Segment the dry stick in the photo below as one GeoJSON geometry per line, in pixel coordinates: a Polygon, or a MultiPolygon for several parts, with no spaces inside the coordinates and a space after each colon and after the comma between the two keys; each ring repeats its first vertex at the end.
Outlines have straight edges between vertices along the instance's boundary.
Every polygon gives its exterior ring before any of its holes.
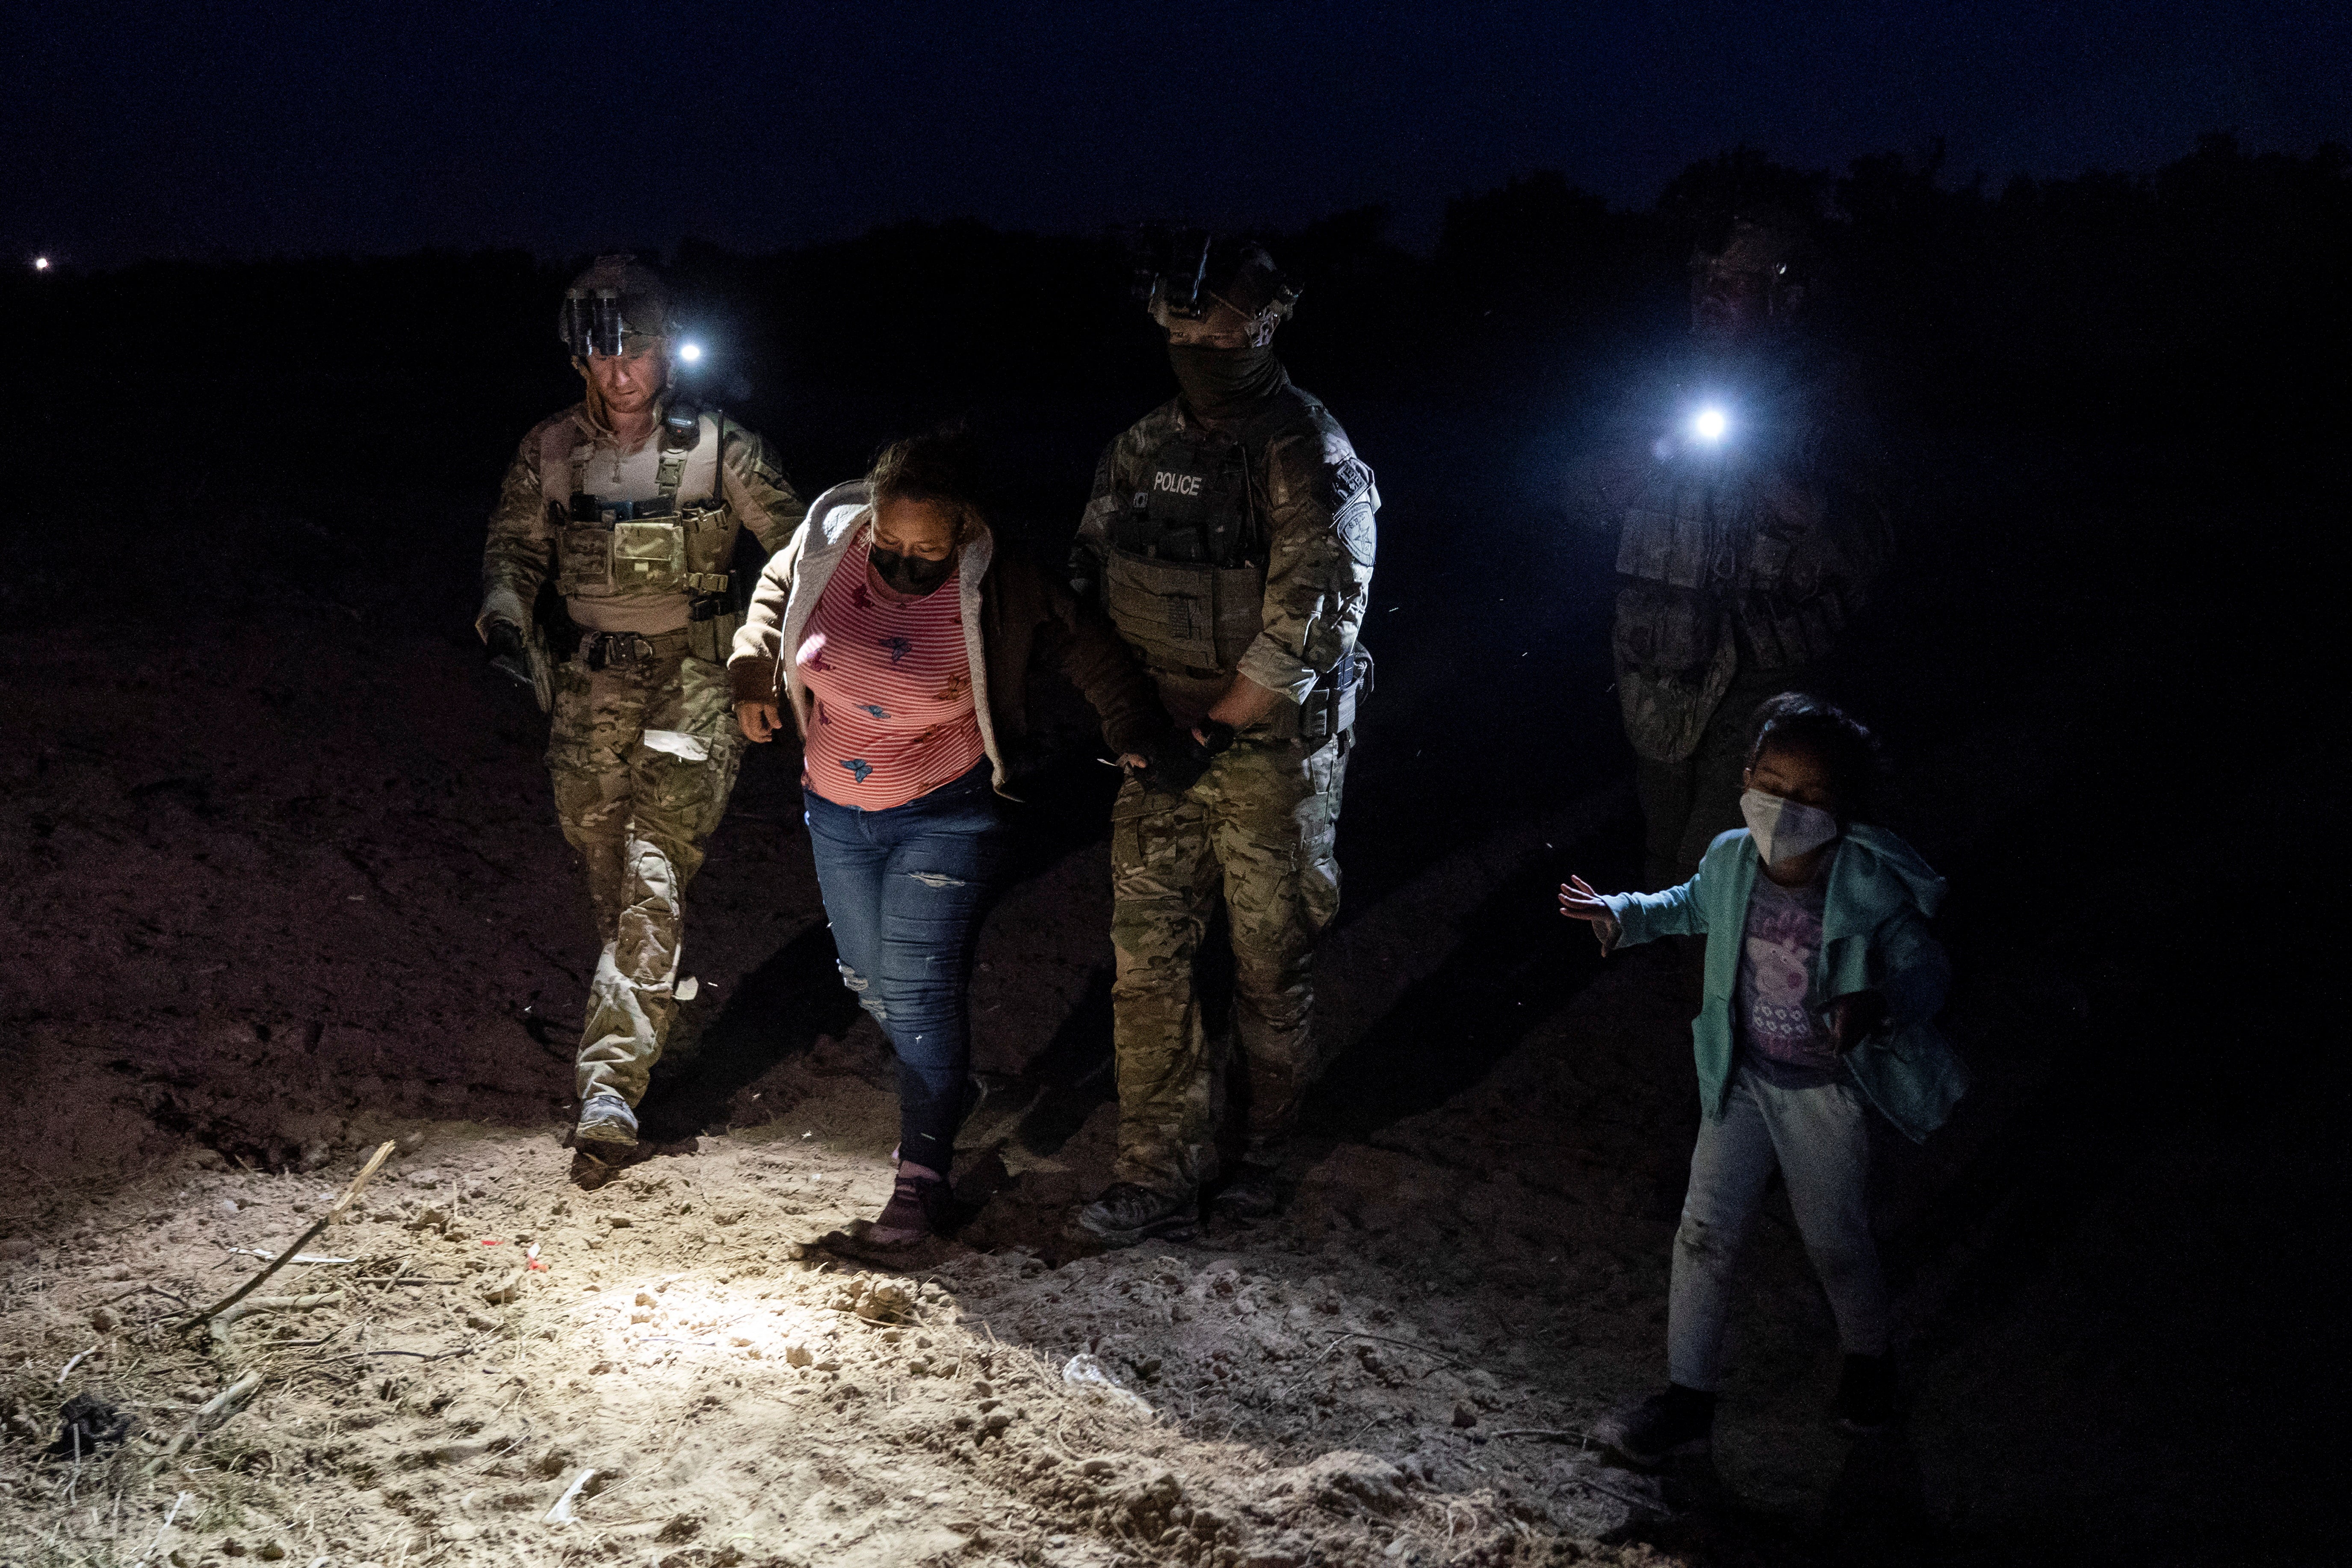
{"type": "Polygon", "coordinates": [[[146,1467],[146,1475],[157,1475],[209,1425],[215,1417],[229,1410],[259,1387],[263,1375],[258,1372],[250,1372],[203,1405],[179,1433],[173,1436],[162,1453],[146,1467]]]}
{"type": "Polygon", "coordinates": [[[393,1140],[383,1142],[345,1191],[319,1220],[294,1243],[228,1296],[196,1317],[191,1327],[201,1326],[244,1298],[302,1251],[303,1247],[341,1215],[397,1146],[393,1140]]]}
{"type": "Polygon", "coordinates": [[[1291,1381],[1291,1387],[1303,1382],[1341,1344],[1351,1339],[1366,1339],[1403,1348],[1431,1358],[1445,1367],[1465,1368],[1466,1364],[1445,1357],[1406,1341],[1361,1331],[1342,1331],[1327,1345],[1304,1372],[1291,1381]]]}
{"type": "Polygon", "coordinates": [[[154,1552],[172,1526],[180,1510],[193,1494],[186,1491],[180,1491],[168,1510],[154,1540],[137,1560],[142,1564],[154,1552]]]}
{"type": "Polygon", "coordinates": [[[1554,1429],[1527,1428],[1523,1429],[1511,1429],[1487,1434],[1493,1439],[1527,1436],[1582,1443],[1589,1443],[1591,1439],[1589,1433],[1573,1429],[1554,1429]]]}
{"type": "Polygon", "coordinates": [[[64,1366],[57,1378],[57,1385],[62,1387],[73,1370],[82,1360],[100,1348],[100,1344],[95,1344],[73,1356],[64,1366]]]}
{"type": "Polygon", "coordinates": [[[341,1291],[338,1289],[321,1292],[295,1296],[257,1298],[219,1308],[211,1323],[211,1332],[216,1340],[226,1344],[229,1327],[247,1315],[272,1311],[307,1311],[340,1301],[341,1291]]]}

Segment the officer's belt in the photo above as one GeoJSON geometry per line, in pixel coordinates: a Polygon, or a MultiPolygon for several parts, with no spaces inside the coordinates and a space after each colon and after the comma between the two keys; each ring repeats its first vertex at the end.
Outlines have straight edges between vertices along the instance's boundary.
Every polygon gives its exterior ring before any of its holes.
{"type": "Polygon", "coordinates": [[[577,655],[592,672],[608,669],[633,670],[688,652],[692,628],[680,628],[674,631],[655,635],[624,632],[584,632],[578,646],[577,655]]]}

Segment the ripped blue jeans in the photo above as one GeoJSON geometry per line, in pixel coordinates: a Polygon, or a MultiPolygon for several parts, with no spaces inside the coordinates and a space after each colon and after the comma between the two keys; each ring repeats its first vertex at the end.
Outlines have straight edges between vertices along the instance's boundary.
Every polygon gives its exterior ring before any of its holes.
{"type": "Polygon", "coordinates": [[[873,812],[839,805],[804,789],[805,811],[814,863],[845,983],[882,1028],[898,1058],[902,1157],[946,1173],[965,1106],[971,1049],[967,1004],[972,953],[990,888],[1003,864],[1005,831],[992,784],[991,763],[984,758],[967,774],[899,806],[873,812]]]}

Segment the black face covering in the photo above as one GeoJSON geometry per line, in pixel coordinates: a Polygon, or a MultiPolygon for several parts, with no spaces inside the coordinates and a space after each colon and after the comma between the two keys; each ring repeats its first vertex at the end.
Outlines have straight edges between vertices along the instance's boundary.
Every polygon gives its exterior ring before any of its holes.
{"type": "Polygon", "coordinates": [[[954,554],[935,562],[876,546],[870,547],[869,557],[875,572],[894,591],[915,596],[926,595],[943,584],[955,567],[954,554]]]}
{"type": "Polygon", "coordinates": [[[1287,384],[1284,367],[1269,347],[1214,348],[1170,342],[1168,356],[1188,406],[1195,413],[1208,419],[1234,418],[1249,413],[1287,384]]]}

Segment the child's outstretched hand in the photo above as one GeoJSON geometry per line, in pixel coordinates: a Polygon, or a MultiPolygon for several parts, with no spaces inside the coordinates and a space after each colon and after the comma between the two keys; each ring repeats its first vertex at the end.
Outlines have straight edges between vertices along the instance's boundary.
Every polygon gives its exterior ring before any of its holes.
{"type": "Polygon", "coordinates": [[[1559,887],[1560,913],[1565,917],[1583,920],[1591,924],[1604,956],[1612,952],[1622,933],[1622,926],[1597,892],[1580,878],[1572,875],[1570,880],[1559,887]]]}

